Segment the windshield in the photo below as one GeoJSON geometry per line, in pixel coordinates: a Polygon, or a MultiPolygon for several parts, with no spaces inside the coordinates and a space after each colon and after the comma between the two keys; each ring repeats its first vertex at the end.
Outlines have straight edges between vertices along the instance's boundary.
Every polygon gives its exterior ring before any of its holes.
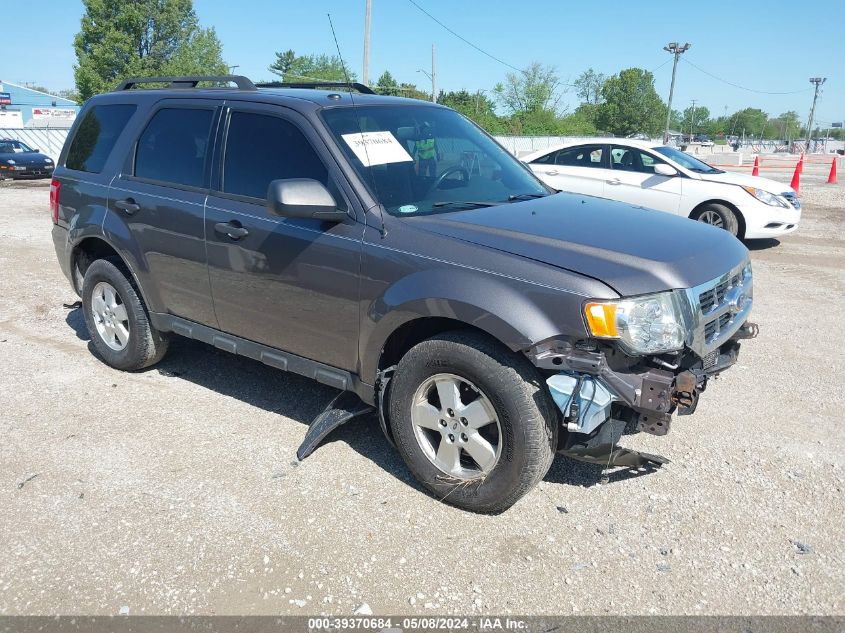
{"type": "Polygon", "coordinates": [[[338,144],[376,197],[391,215],[420,215],[486,206],[548,195],[552,193],[525,166],[464,117],[449,109],[420,105],[397,106],[392,105],[336,108],[324,110],[322,115],[338,144]]]}
{"type": "Polygon", "coordinates": [[[714,174],[725,173],[721,170],[717,169],[690,155],[668,146],[653,148],[657,152],[667,157],[689,170],[697,173],[710,174],[714,174]]]}
{"type": "Polygon", "coordinates": [[[15,153],[32,152],[33,150],[29,147],[23,143],[19,141],[0,141],[0,153],[15,153]]]}

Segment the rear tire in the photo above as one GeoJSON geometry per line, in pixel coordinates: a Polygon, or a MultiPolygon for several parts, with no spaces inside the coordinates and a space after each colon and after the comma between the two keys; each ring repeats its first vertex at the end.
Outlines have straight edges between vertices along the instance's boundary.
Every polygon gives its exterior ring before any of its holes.
{"type": "Polygon", "coordinates": [[[697,210],[692,214],[691,219],[699,221],[725,230],[734,236],[738,236],[739,226],[738,218],[735,213],[729,208],[723,205],[715,203],[710,203],[697,210]]]}
{"type": "Polygon", "coordinates": [[[85,321],[96,354],[107,364],[117,369],[129,371],[138,370],[156,364],[167,351],[169,338],[152,327],[146,307],[122,262],[100,259],[91,263],[85,273],[82,288],[82,304],[85,321]]]}
{"type": "Polygon", "coordinates": [[[454,331],[423,341],[406,353],[399,363],[390,391],[390,422],[398,450],[415,477],[441,501],[475,512],[496,513],[508,509],[544,477],[553,461],[557,439],[557,418],[552,402],[539,373],[524,357],[507,349],[485,335],[469,331],[454,331]]]}

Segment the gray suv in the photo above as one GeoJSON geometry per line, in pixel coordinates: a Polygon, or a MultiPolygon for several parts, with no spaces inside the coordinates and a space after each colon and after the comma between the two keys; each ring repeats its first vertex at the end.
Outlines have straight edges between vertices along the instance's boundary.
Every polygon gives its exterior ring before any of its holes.
{"type": "Polygon", "coordinates": [[[746,248],[726,231],[613,201],[552,191],[486,133],[451,109],[410,99],[377,96],[361,85],[323,86],[255,85],[243,76],[134,79],[85,103],[58,161],[50,191],[54,242],[60,265],[80,299],[97,356],[114,368],[135,372],[159,362],[175,333],[339,388],[342,392],[310,426],[298,455],[303,459],[329,431],[353,416],[376,410],[383,430],[420,482],[441,500],[477,512],[505,511],[544,477],[556,452],[609,466],[657,466],[665,460],[618,447],[623,430],[666,434],[673,414],[691,414],[709,378],[736,362],[741,339],[756,335],[756,326],[746,322],[752,303],[751,268],[746,248]]]}

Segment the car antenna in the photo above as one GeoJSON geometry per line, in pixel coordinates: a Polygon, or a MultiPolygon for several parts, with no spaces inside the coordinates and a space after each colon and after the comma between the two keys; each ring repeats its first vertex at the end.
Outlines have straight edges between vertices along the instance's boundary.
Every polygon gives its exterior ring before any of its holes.
{"type": "MultiPolygon", "coordinates": [[[[326,13],[328,18],[331,30],[343,71],[344,75],[349,91],[349,97],[352,104],[353,111],[357,108],[352,94],[354,89],[350,80],[340,49],[330,13],[326,13]]],[[[386,226],[384,220],[383,207],[379,199],[377,202],[381,223],[380,235],[383,239],[387,235],[386,226]]],[[[363,130],[361,126],[360,119],[356,114],[354,117],[363,142],[363,130]]],[[[372,184],[378,198],[378,189],[374,178],[370,178],[372,184]]],[[[366,142],[363,145],[368,164],[370,162],[366,142]]]]}

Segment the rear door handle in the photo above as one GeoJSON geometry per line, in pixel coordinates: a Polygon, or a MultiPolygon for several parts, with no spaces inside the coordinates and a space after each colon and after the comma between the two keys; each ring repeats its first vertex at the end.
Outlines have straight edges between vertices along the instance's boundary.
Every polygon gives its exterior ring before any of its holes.
{"type": "Polygon", "coordinates": [[[620,179],[616,178],[617,179],[606,180],[607,184],[612,185],[621,185],[622,183],[620,179]]]}
{"type": "Polygon", "coordinates": [[[547,176],[548,175],[553,176],[558,175],[559,172],[557,170],[553,169],[546,171],[547,176]]]}
{"type": "Polygon", "coordinates": [[[131,198],[128,198],[123,200],[118,200],[114,202],[114,206],[128,215],[132,215],[140,210],[140,206],[131,198]]]}
{"type": "Polygon", "coordinates": [[[215,232],[228,236],[231,240],[237,240],[248,235],[249,233],[247,229],[241,226],[239,222],[233,219],[232,221],[224,223],[217,223],[214,227],[215,232]]]}

